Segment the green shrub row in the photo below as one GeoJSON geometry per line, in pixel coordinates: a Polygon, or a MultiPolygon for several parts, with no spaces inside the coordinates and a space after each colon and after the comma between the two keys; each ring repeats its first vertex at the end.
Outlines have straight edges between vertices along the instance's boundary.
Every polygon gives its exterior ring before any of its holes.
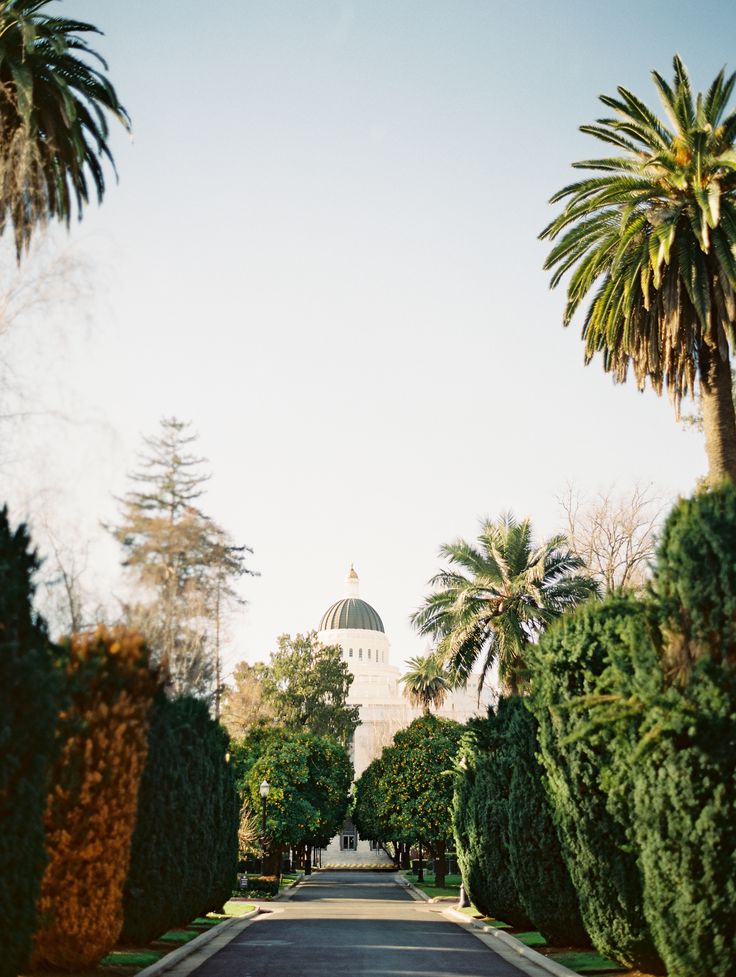
{"type": "Polygon", "coordinates": [[[54,653],[43,623],[32,613],[33,575],[39,565],[24,527],[11,531],[6,510],[0,512],[0,912],[3,929],[0,977],[14,977],[29,957],[36,920],[36,907],[46,861],[43,822],[47,793],[46,774],[55,753],[55,729],[60,703],[61,681],[54,663],[54,653]]]}
{"type": "Polygon", "coordinates": [[[587,934],[598,951],[630,968],[671,977],[731,977],[736,971],[736,692],[736,488],[729,484],[678,503],[667,520],[659,545],[651,585],[644,595],[616,593],[563,616],[542,636],[529,655],[529,687],[524,696],[500,702],[487,718],[470,724],[463,741],[454,783],[453,822],[464,883],[479,910],[521,927],[527,918],[552,943],[584,944],[587,934]]]}
{"type": "Polygon", "coordinates": [[[485,915],[501,919],[520,929],[537,928],[552,943],[560,945],[587,943],[580,916],[577,897],[561,853],[536,753],[537,747],[536,722],[520,698],[501,699],[486,719],[472,720],[462,741],[456,773],[452,812],[459,863],[466,891],[476,907],[485,915]]]}
{"type": "MultiPolygon", "coordinates": [[[[122,743],[120,721],[139,692],[123,680],[110,700],[92,693],[92,685],[106,669],[105,654],[116,654],[113,646],[85,669],[71,667],[72,642],[58,648],[49,641],[44,621],[32,612],[33,576],[39,566],[25,527],[12,531],[4,508],[0,513],[0,880],[0,915],[3,925],[0,977],[14,977],[27,965],[38,934],[53,923],[57,908],[38,910],[42,882],[61,857],[55,848],[55,863],[47,856],[49,796],[66,796],[54,779],[54,770],[68,782],[105,785],[107,801],[114,800],[109,788],[117,782],[135,806],[135,790],[115,774],[115,767],[83,741],[92,727],[116,744],[122,743]],[[71,681],[75,682],[75,700],[100,704],[97,715],[72,713],[71,681]],[[63,707],[69,715],[63,725],[56,721],[63,707]],[[86,697],[79,683],[90,682],[90,695],[86,697]]],[[[204,702],[186,697],[171,702],[161,693],[153,706],[150,728],[145,717],[142,736],[148,738],[148,754],[138,793],[136,831],[126,847],[115,892],[87,893],[86,902],[93,904],[104,896],[111,903],[105,919],[120,918],[106,945],[114,941],[125,913],[124,938],[140,943],[212,910],[219,910],[231,894],[236,878],[239,804],[232,769],[226,761],[227,733],[211,718],[204,702]],[[124,888],[128,847],[132,847],[129,874],[124,888]]],[[[82,860],[105,841],[90,829],[87,848],[77,856],[82,860]]],[[[81,860],[78,873],[69,861],[67,874],[79,890],[85,877],[81,860]]],[[[63,857],[75,859],[73,849],[63,857]]]]}
{"type": "Polygon", "coordinates": [[[155,703],[149,738],[149,752],[140,787],[137,824],[133,838],[130,867],[124,893],[125,921],[120,941],[132,944],[146,943],[172,927],[185,925],[194,918],[221,909],[231,894],[237,874],[237,843],[238,803],[231,766],[224,761],[228,744],[226,732],[211,719],[206,704],[189,696],[171,700],[161,693],[155,703]]]}

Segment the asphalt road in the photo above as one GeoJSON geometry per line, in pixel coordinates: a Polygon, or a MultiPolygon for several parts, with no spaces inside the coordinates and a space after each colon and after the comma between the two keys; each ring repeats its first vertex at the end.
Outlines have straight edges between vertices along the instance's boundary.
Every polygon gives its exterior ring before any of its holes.
{"type": "Polygon", "coordinates": [[[467,930],[441,917],[441,906],[416,901],[388,875],[368,872],[319,872],[298,886],[291,900],[274,903],[243,932],[192,972],[192,977],[521,977],[522,972],[493,952],[467,930]]]}

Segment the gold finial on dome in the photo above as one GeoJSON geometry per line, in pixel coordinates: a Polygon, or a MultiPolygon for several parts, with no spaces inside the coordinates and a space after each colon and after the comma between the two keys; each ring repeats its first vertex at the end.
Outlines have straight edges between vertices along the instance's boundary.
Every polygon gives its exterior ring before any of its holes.
{"type": "Polygon", "coordinates": [[[346,579],[347,587],[347,597],[359,597],[359,578],[352,562],[346,579]]]}

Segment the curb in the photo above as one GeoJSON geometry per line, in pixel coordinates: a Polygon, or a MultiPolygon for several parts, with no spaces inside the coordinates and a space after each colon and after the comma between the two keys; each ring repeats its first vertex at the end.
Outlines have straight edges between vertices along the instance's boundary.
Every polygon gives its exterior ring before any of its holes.
{"type": "Polygon", "coordinates": [[[450,917],[453,921],[462,923],[472,929],[503,944],[510,950],[553,975],[553,977],[580,977],[574,971],[527,946],[516,938],[502,930],[466,916],[454,909],[443,910],[443,915],[450,917]]]}
{"type": "Polygon", "coordinates": [[[394,879],[399,885],[409,890],[413,894],[414,898],[420,900],[428,902],[432,901],[431,897],[427,895],[424,891],[418,888],[408,879],[400,873],[396,873],[394,879]]]}
{"type": "Polygon", "coordinates": [[[270,901],[278,901],[284,899],[289,899],[293,894],[293,889],[302,882],[305,877],[304,872],[287,886],[280,890],[270,901]]]}
{"type": "Polygon", "coordinates": [[[249,923],[260,911],[257,907],[250,912],[223,922],[202,933],[190,941],[167,954],[158,961],[139,971],[134,977],[155,977],[174,967],[187,957],[207,944],[217,936],[221,936],[228,930],[226,943],[235,938],[245,926],[237,926],[242,923],[249,923]]]}

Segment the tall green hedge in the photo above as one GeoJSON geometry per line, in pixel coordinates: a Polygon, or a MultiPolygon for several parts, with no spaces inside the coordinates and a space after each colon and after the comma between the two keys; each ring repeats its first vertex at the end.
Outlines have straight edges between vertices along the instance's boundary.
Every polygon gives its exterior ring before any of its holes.
{"type": "Polygon", "coordinates": [[[125,922],[121,940],[130,943],[147,942],[173,926],[187,924],[192,918],[221,907],[233,891],[237,870],[237,832],[239,807],[232,770],[225,757],[228,747],[227,733],[210,717],[206,704],[189,696],[171,700],[161,693],[155,704],[150,733],[149,754],[140,789],[138,815],[124,900],[125,922]]]}
{"type": "Polygon", "coordinates": [[[657,551],[654,587],[663,614],[666,632],[679,638],[668,650],[668,664],[685,666],[703,654],[715,661],[729,661],[736,665],[736,517],[736,487],[727,482],[721,488],[680,500],[667,518],[657,551]]]}
{"type": "Polygon", "coordinates": [[[736,739],[736,488],[730,484],[679,502],[667,519],[658,550],[653,588],[659,602],[663,636],[663,667],[655,677],[636,670],[628,684],[629,700],[638,703],[638,722],[628,721],[630,757],[628,787],[633,790],[635,835],[644,882],[644,910],[670,977],[730,977],[736,970],[736,739]]]}
{"type": "Polygon", "coordinates": [[[43,815],[47,794],[46,778],[54,752],[54,739],[61,687],[44,623],[32,612],[33,576],[38,567],[36,556],[30,550],[29,536],[24,525],[12,532],[5,507],[0,513],[0,922],[3,931],[0,959],[0,977],[14,977],[24,965],[30,952],[41,880],[46,862],[43,827],[43,815]]]}
{"type": "Polygon", "coordinates": [[[732,977],[736,969],[736,680],[733,670],[707,660],[696,663],[686,686],[671,685],[660,696],[642,695],[643,721],[639,735],[639,749],[632,754],[631,767],[633,788],[635,837],[644,881],[644,912],[670,977],[732,977]]]}
{"type": "Polygon", "coordinates": [[[456,775],[456,790],[453,801],[453,814],[456,847],[463,880],[472,901],[485,914],[505,921],[517,927],[529,927],[531,923],[516,887],[511,868],[509,837],[509,794],[513,770],[512,752],[509,741],[510,725],[516,704],[511,700],[501,699],[495,710],[489,710],[487,719],[471,721],[469,734],[460,749],[461,764],[456,775]]]}
{"type": "Polygon", "coordinates": [[[550,944],[561,946],[570,945],[584,946],[590,943],[581,918],[577,893],[562,855],[557,830],[554,823],[542,767],[536,755],[538,750],[537,722],[522,699],[509,701],[511,713],[508,740],[512,773],[509,794],[509,817],[508,836],[511,873],[522,905],[536,928],[550,944]]]}
{"type": "Polygon", "coordinates": [[[623,662],[644,658],[650,671],[658,669],[650,632],[651,609],[632,597],[613,595],[600,604],[588,604],[563,617],[544,634],[532,659],[532,702],[539,725],[540,756],[545,769],[553,813],[565,859],[578,895],[583,923],[597,950],[627,965],[652,973],[664,972],[644,915],[643,885],[634,844],[633,813],[620,768],[626,757],[616,738],[617,726],[610,723],[593,724],[590,705],[607,692],[605,677],[614,657],[623,662]]]}

